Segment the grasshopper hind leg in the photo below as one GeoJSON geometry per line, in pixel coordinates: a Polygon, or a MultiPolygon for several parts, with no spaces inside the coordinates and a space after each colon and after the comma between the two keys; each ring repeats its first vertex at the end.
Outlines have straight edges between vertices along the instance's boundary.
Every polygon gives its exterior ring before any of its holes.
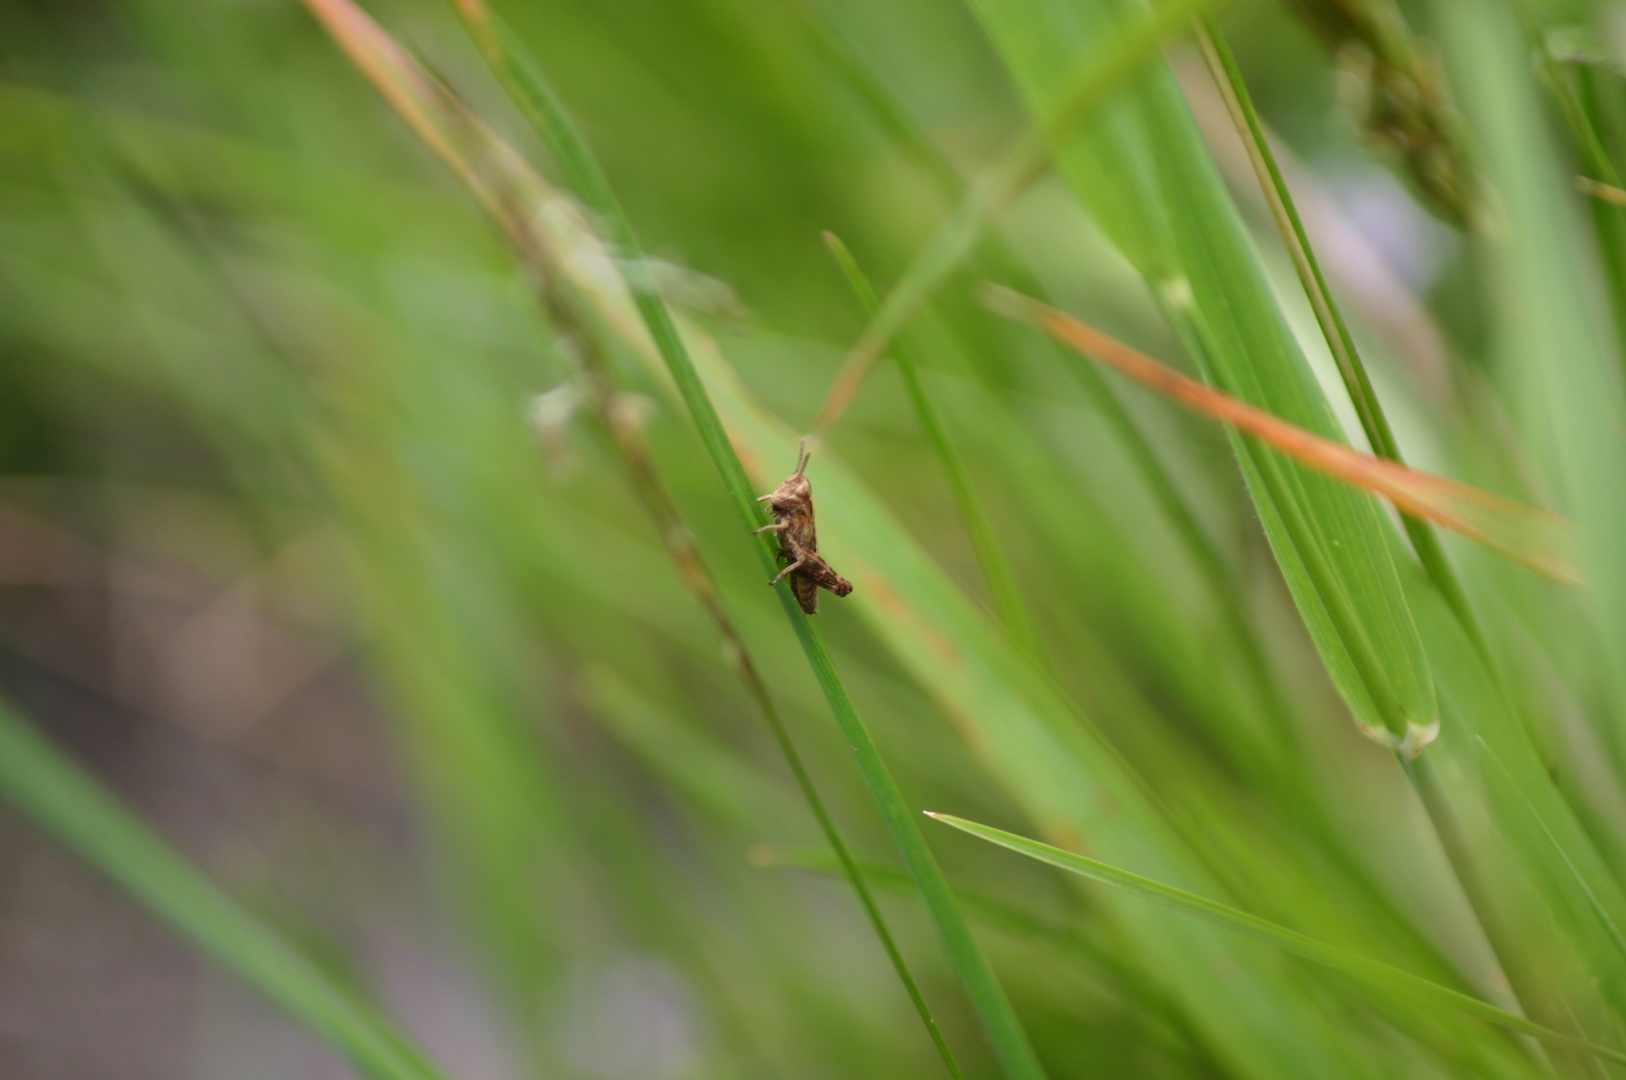
{"type": "Polygon", "coordinates": [[[801,574],[792,578],[791,585],[792,591],[803,611],[808,615],[814,615],[818,613],[819,595],[819,589],[817,583],[801,574]]]}

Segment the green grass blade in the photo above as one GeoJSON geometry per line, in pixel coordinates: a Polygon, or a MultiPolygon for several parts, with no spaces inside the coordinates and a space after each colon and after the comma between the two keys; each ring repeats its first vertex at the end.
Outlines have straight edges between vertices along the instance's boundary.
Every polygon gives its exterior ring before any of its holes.
{"type": "MultiPolygon", "coordinates": [[[[1069,962],[1081,963],[1104,972],[1137,1010],[1164,1019],[1191,1047],[1201,1045],[1201,1038],[1154,978],[1150,978],[1139,958],[1128,955],[1121,941],[1104,928],[1092,935],[1058,920],[1036,915],[996,897],[957,887],[955,893],[961,906],[980,924],[1064,957],[1069,962]]],[[[757,845],[746,855],[754,867],[793,869],[834,876],[842,874],[834,854],[815,849],[757,845]]],[[[913,894],[913,880],[904,872],[872,864],[863,864],[863,873],[877,888],[901,895],[913,894]]]]}
{"type": "MultiPolygon", "coordinates": [[[[478,0],[460,0],[459,7],[488,57],[549,146],[574,189],[607,226],[622,258],[617,262],[638,311],[682,397],[725,488],[747,529],[766,523],[743,466],[722,425],[672,317],[643,258],[641,248],[616,195],[541,72],[511,33],[489,17],[478,0]]],[[[1007,1074],[1015,1080],[1040,1080],[1045,1074],[1005,992],[975,941],[901,793],[874,744],[812,623],[796,604],[786,582],[775,590],[817,679],[857,759],[869,790],[927,905],[942,940],[1007,1074]]],[[[754,544],[765,572],[771,576],[775,567],[771,537],[754,544]]],[[[938,1043],[952,1072],[956,1069],[940,1039],[938,1043]]]]}
{"type": "Polygon", "coordinates": [[[969,930],[934,856],[914,824],[908,806],[867,731],[810,620],[805,616],[784,591],[780,598],[803,646],[815,674],[857,758],[867,784],[931,914],[952,963],[981,1018],[989,1039],[1008,1076],[1038,1080],[1046,1076],[1002,986],[969,930]]]}
{"type": "MultiPolygon", "coordinates": [[[[1374,454],[1398,462],[1403,461],[1398,444],[1341,311],[1330,290],[1242,76],[1229,47],[1212,18],[1200,23],[1199,41],[1238,132],[1247,149],[1263,193],[1374,454]]],[[[1421,564],[1482,649],[1486,648],[1483,633],[1457,575],[1431,525],[1411,514],[1402,514],[1402,525],[1421,564]]]]}
{"type": "MultiPolygon", "coordinates": [[[[1323,437],[1342,439],[1334,414],[1275,302],[1255,252],[1172,74],[1165,65],[1153,65],[1123,94],[1055,147],[1059,168],[1100,227],[1145,278],[1206,375],[1226,391],[1323,437]]],[[[1433,685],[1391,553],[1390,528],[1377,504],[1299,466],[1276,462],[1239,440],[1233,440],[1243,473],[1294,599],[1329,672],[1363,729],[1400,742],[1432,728],[1437,717],[1433,685]]],[[[1037,116],[1046,116],[1066,81],[1073,56],[1121,33],[1120,26],[1140,18],[1136,4],[1111,0],[1085,4],[978,0],[972,6],[1037,116]]]]}
{"type": "Polygon", "coordinates": [[[56,841],[226,969],[247,983],[374,1080],[436,1080],[442,1075],[388,1023],[257,918],[4,704],[0,704],[0,794],[56,841]]]}
{"type": "MultiPolygon", "coordinates": [[[[1059,949],[1088,964],[1108,972],[1127,993],[1134,995],[1155,1012],[1172,1012],[1172,1004],[1162,996],[1156,986],[1107,933],[1089,935],[1057,919],[1037,915],[997,897],[957,887],[955,893],[960,905],[975,919],[1010,936],[1052,949],[1059,949]]],[[[817,849],[757,845],[747,853],[750,863],[756,867],[797,869],[836,877],[843,872],[833,853],[817,849]]],[[[905,872],[869,863],[861,865],[864,875],[879,888],[904,897],[914,892],[913,881],[905,872]]]]}
{"type": "Polygon", "coordinates": [[[1404,1003],[1447,1007],[1556,1046],[1580,1050],[1604,1060],[1626,1064],[1626,1053],[1560,1033],[1457,991],[1392,966],[1328,944],[1256,916],[1088,858],[1037,841],[944,814],[931,813],[930,817],[970,834],[1091,880],[1126,890],[1146,900],[1262,942],[1348,975],[1385,997],[1404,1003]]]}

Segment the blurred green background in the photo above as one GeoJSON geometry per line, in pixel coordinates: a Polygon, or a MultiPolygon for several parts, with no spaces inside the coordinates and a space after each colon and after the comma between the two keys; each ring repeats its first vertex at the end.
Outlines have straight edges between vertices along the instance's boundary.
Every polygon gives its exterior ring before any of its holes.
{"type": "MultiPolygon", "coordinates": [[[[0,827],[0,1072],[10,1080],[390,1076],[231,951],[252,935],[176,884],[118,828],[156,827],[320,983],[380,1011],[448,1078],[944,1077],[948,1075],[717,632],[664,543],[618,437],[631,430],[680,516],[966,1077],[1022,1076],[995,1051],[772,592],[683,403],[623,328],[560,316],[614,260],[545,281],[302,3],[285,0],[10,0],[0,5],[0,688],[27,722],[121,799],[94,818],[95,795],[14,755],[0,827]]],[[[1409,463],[1577,518],[1585,591],[1553,583],[1456,536],[1421,566],[1390,509],[1278,460],[982,307],[978,283],[1005,282],[1303,425],[1369,445],[1202,52],[1183,28],[1050,144],[1059,163],[998,212],[899,337],[970,485],[971,522],[896,363],[883,360],[812,457],[822,551],[857,591],[823,599],[816,626],[1049,1077],[1618,1076],[1623,1068],[1393,995],[946,829],[913,812],[936,809],[1051,842],[1261,916],[1605,1047],[1626,1046],[1626,590],[1620,587],[1626,460],[1616,320],[1626,320],[1626,212],[1612,203],[1626,128],[1618,4],[1236,2],[1215,15],[1274,143],[1307,232],[1409,463]],[[1386,690],[1440,738],[1409,763],[1352,724],[1391,721],[1386,690]]],[[[1110,55],[1141,9],[1126,0],[515,0],[493,4],[550,80],[619,196],[669,305],[681,313],[756,493],[783,479],[867,317],[820,234],[835,232],[885,294],[1076,64],[1110,55]]],[[[572,185],[446,2],[375,0],[367,13],[552,184],[572,185]]]]}

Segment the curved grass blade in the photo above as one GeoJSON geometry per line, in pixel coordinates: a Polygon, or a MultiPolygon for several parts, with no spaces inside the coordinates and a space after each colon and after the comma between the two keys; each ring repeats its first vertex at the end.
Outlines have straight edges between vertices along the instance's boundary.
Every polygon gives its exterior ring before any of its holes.
{"type": "Polygon", "coordinates": [[[1580,586],[1580,574],[1573,555],[1574,525],[1568,519],[1455,481],[1409,468],[1395,461],[1368,455],[1313,433],[1182,374],[1083,323],[1037,302],[1002,289],[990,292],[990,302],[997,310],[1032,323],[1087,356],[1103,361],[1163,395],[1205,415],[1227,423],[1307,465],[1348,484],[1387,497],[1403,513],[1434,521],[1556,580],[1580,586]]]}
{"type": "MultiPolygon", "coordinates": [[[[1283,315],[1174,75],[1165,64],[1153,64],[1124,92],[1053,147],[1058,168],[1102,231],[1144,278],[1209,381],[1255,405],[1330,439],[1339,437],[1336,418],[1283,315]]],[[[1434,688],[1394,560],[1391,528],[1374,500],[1233,436],[1233,448],[1286,583],[1329,674],[1364,730],[1396,743],[1432,729],[1438,717],[1434,688]]],[[[1078,54],[1115,37],[1142,14],[1134,0],[975,0],[971,5],[1036,116],[1047,115],[1078,54]]]]}
{"type": "MultiPolygon", "coordinates": [[[[1115,974],[1129,974],[1118,958],[1108,956],[1069,926],[1031,913],[998,898],[957,888],[956,895],[964,910],[1009,934],[1073,952],[1090,962],[1112,967],[1115,974]]],[[[839,864],[832,853],[818,849],[759,844],[747,851],[747,861],[754,867],[765,869],[793,869],[834,876],[842,873],[839,864]]],[[[912,895],[914,884],[905,872],[867,862],[863,867],[864,873],[877,887],[898,895],[912,895]]]]}
{"type": "MultiPolygon", "coordinates": [[[[1368,440],[1376,456],[1403,463],[1398,444],[1344,318],[1333,297],[1239,69],[1226,41],[1211,18],[1200,19],[1197,37],[1237,131],[1253,165],[1259,184],[1368,440]]],[[[1404,514],[1401,523],[1421,564],[1482,649],[1486,648],[1482,631],[1461,584],[1435,533],[1421,517],[1404,514]]]]}
{"type": "Polygon", "coordinates": [[[230,972],[255,989],[373,1080],[438,1080],[443,1075],[383,1018],[257,918],[4,704],[0,702],[0,794],[60,844],[230,972]]]}
{"type": "Polygon", "coordinates": [[[1626,1064],[1626,1053],[1558,1032],[1465,994],[1387,964],[1326,943],[1239,910],[1041,842],[948,815],[928,812],[930,817],[965,832],[1053,866],[1132,893],[1154,903],[1266,943],[1354,978],[1384,997],[1413,1005],[1444,1006],[1551,1044],[1580,1051],[1610,1062],[1626,1064]]]}
{"type": "MultiPolygon", "coordinates": [[[[1155,980],[1149,978],[1139,958],[1130,956],[1122,941],[1105,929],[1091,935],[1083,928],[1033,913],[992,896],[956,887],[955,894],[962,907],[980,924],[1054,953],[1064,954],[1068,961],[1094,967],[1110,977],[1114,986],[1137,1008],[1171,1026],[1188,1046],[1200,1046],[1203,1039],[1155,980]]],[[[746,858],[752,866],[767,869],[790,869],[839,877],[841,870],[832,854],[823,850],[762,844],[751,847],[746,858]]],[[[866,862],[861,869],[877,888],[899,895],[910,895],[914,884],[905,872],[866,862]]]]}

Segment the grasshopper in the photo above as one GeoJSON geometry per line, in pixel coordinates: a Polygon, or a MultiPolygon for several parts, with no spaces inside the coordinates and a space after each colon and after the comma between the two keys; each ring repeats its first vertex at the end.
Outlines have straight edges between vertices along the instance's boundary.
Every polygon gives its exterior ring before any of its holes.
{"type": "Polygon", "coordinates": [[[810,456],[803,439],[799,452],[796,470],[773,492],[758,498],[757,502],[768,502],[776,523],[755,530],[756,534],[772,531],[779,534],[779,557],[790,561],[769,584],[773,586],[790,574],[792,591],[804,612],[811,616],[818,611],[818,589],[822,587],[843,598],[853,591],[853,585],[836,573],[818,553],[811,485],[804,473],[810,456]]]}

